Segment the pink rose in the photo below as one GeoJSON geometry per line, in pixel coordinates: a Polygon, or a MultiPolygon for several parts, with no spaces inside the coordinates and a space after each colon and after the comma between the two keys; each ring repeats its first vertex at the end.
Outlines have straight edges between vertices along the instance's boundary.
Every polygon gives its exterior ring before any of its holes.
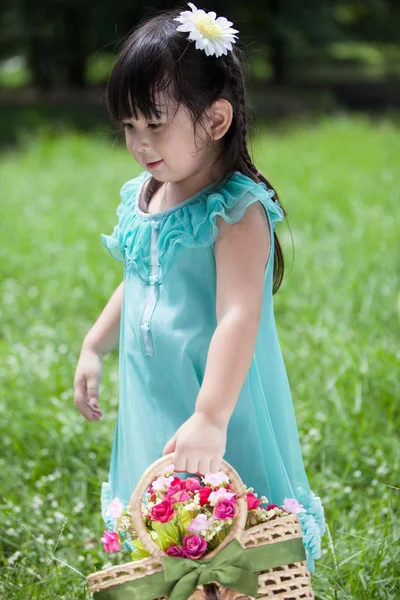
{"type": "Polygon", "coordinates": [[[116,532],[110,531],[105,530],[101,539],[103,545],[106,552],[111,553],[120,552],[122,549],[119,542],[118,536],[116,532]]]}
{"type": "Polygon", "coordinates": [[[157,504],[152,508],[151,513],[151,519],[155,521],[162,522],[167,522],[171,520],[175,514],[172,503],[169,499],[166,499],[161,502],[157,504]]]}
{"type": "Polygon", "coordinates": [[[189,532],[197,534],[208,529],[210,525],[211,521],[209,520],[205,514],[199,514],[196,518],[192,519],[187,528],[189,532]]]}
{"type": "Polygon", "coordinates": [[[200,489],[201,485],[199,479],[196,477],[191,477],[187,479],[186,480],[186,489],[191,492],[195,492],[196,490],[200,489]]]}
{"type": "Polygon", "coordinates": [[[176,486],[180,488],[178,489],[186,489],[186,481],[179,478],[180,477],[175,476],[172,481],[171,486],[176,486]]]}
{"type": "Polygon", "coordinates": [[[167,492],[167,498],[173,503],[179,502],[183,502],[189,499],[190,498],[190,494],[188,492],[181,489],[177,486],[173,486],[173,488],[170,488],[167,492]]]}
{"type": "Polygon", "coordinates": [[[118,518],[121,516],[124,509],[124,505],[123,504],[119,498],[115,497],[110,503],[106,512],[106,516],[109,516],[113,518],[118,518]]]}
{"type": "Polygon", "coordinates": [[[203,555],[207,548],[207,543],[205,539],[197,535],[187,535],[183,538],[183,542],[182,544],[185,555],[189,559],[195,560],[198,559],[203,555]]]}
{"type": "Polygon", "coordinates": [[[237,512],[237,507],[236,498],[235,497],[231,498],[221,498],[216,504],[214,508],[213,515],[216,519],[220,519],[223,520],[228,519],[232,519],[236,516],[237,512]]]}
{"type": "Polygon", "coordinates": [[[261,500],[256,497],[253,493],[249,493],[248,495],[247,493],[247,500],[248,510],[252,510],[258,508],[258,507],[261,503],[261,500]]]}
{"type": "Polygon", "coordinates": [[[177,545],[172,545],[165,550],[165,551],[167,555],[174,557],[185,557],[184,551],[182,547],[177,545]]]}
{"type": "Polygon", "coordinates": [[[205,487],[201,487],[199,491],[200,501],[200,505],[203,506],[209,504],[209,497],[213,489],[207,486],[205,487]]]}
{"type": "Polygon", "coordinates": [[[299,514],[301,512],[308,512],[304,509],[303,505],[299,504],[297,500],[294,498],[289,498],[285,497],[282,507],[284,511],[295,514],[299,514]]]}

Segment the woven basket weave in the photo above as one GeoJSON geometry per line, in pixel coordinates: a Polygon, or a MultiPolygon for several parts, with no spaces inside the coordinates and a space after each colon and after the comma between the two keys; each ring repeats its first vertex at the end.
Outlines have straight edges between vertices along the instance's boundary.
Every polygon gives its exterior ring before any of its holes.
{"type": "MultiPolygon", "coordinates": [[[[171,455],[167,455],[156,461],[145,471],[132,495],[130,502],[133,526],[144,546],[150,554],[148,558],[119,565],[92,574],[87,577],[90,590],[94,594],[103,590],[142,578],[163,571],[161,559],[166,554],[153,540],[147,530],[142,517],[142,505],[143,497],[152,480],[160,474],[161,470],[171,464],[171,455]]],[[[246,488],[238,474],[227,462],[223,460],[222,469],[228,475],[236,494],[238,509],[238,514],[227,536],[217,548],[207,554],[204,558],[211,559],[235,538],[245,549],[302,537],[302,532],[298,517],[294,514],[269,521],[245,530],[247,515],[247,507],[246,488]]],[[[304,561],[267,569],[258,573],[258,587],[257,600],[269,598],[284,600],[315,599],[311,586],[311,575],[304,561]]],[[[199,586],[188,600],[256,600],[217,584],[199,586]]],[[[153,600],[169,600],[165,596],[153,600]]]]}

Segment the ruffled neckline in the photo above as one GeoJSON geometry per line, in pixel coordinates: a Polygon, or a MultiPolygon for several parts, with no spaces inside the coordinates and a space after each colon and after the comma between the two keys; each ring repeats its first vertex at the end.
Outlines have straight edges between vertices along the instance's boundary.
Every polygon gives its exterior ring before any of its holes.
{"type": "Polygon", "coordinates": [[[203,248],[211,246],[216,240],[219,233],[217,219],[221,217],[230,224],[238,222],[243,216],[248,206],[260,200],[268,214],[272,234],[275,230],[277,221],[284,222],[284,212],[278,201],[272,199],[275,194],[274,189],[268,189],[264,183],[256,183],[248,177],[237,171],[224,186],[217,185],[221,180],[210,185],[174,207],[153,214],[144,212],[138,205],[138,199],[145,183],[152,174],[146,171],[137,177],[125,183],[121,189],[121,202],[117,209],[119,220],[111,236],[102,234],[102,242],[114,258],[125,262],[127,270],[134,270],[144,282],[151,283],[151,258],[150,249],[154,233],[157,240],[157,257],[159,268],[157,279],[158,283],[162,283],[169,266],[181,247],[194,248],[203,248]]]}
{"type": "MultiPolygon", "coordinates": [[[[143,189],[146,183],[151,178],[151,173],[145,172],[142,180],[138,187],[136,194],[134,210],[136,215],[141,219],[146,219],[155,220],[164,218],[177,211],[194,202],[204,195],[207,195],[211,190],[215,188],[222,179],[222,177],[175,206],[165,210],[154,213],[150,213],[143,211],[140,207],[143,189]]],[[[239,172],[235,170],[234,175],[237,175],[239,172]]]]}

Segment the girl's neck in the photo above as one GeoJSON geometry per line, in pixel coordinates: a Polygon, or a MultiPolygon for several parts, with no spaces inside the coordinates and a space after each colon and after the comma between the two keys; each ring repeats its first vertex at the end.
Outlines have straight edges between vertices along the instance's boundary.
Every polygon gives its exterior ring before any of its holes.
{"type": "Polygon", "coordinates": [[[173,200],[174,205],[178,204],[193,196],[205,188],[219,181],[223,176],[223,169],[215,163],[202,169],[189,177],[177,182],[168,182],[165,198],[165,203],[168,204],[169,200],[173,200]]]}

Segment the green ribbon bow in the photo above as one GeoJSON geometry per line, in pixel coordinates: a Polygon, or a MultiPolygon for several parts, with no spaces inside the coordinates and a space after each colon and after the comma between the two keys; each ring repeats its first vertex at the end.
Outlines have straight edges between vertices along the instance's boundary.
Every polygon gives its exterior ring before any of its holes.
{"type": "Polygon", "coordinates": [[[256,597],[258,590],[258,577],[257,573],[278,566],[306,560],[306,554],[302,538],[295,538],[244,549],[237,540],[233,540],[212,559],[191,560],[174,557],[162,557],[163,570],[155,573],[122,583],[115,581],[114,585],[94,593],[95,600],[154,600],[165,596],[172,600],[188,600],[198,585],[215,582],[251,597],[256,597]]]}
{"type": "Polygon", "coordinates": [[[253,572],[251,562],[247,557],[245,550],[235,538],[212,559],[195,560],[173,557],[163,557],[162,561],[165,580],[169,582],[176,582],[169,595],[169,600],[187,600],[194,592],[199,585],[217,582],[240,593],[253,597],[257,595],[258,587],[258,579],[257,574],[253,572]]]}

